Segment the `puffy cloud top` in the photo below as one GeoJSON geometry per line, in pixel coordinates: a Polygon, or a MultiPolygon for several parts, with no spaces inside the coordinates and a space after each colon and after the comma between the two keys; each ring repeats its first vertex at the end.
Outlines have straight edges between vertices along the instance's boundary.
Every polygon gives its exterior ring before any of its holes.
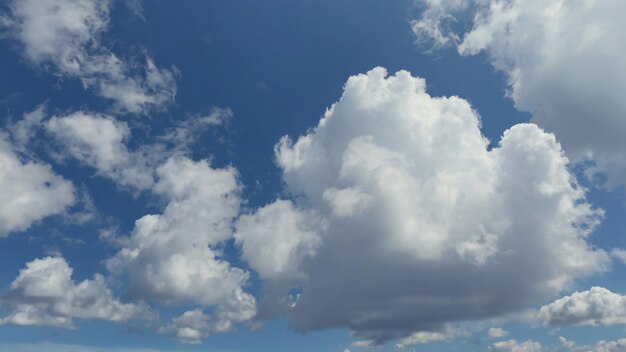
{"type": "Polygon", "coordinates": [[[100,275],[96,275],[93,280],[86,280],[77,284],[72,281],[72,269],[62,257],[46,257],[27,263],[25,268],[21,270],[18,277],[11,283],[9,292],[3,297],[3,301],[10,303],[13,309],[9,316],[0,319],[0,324],[33,325],[50,325],[64,327],[73,327],[73,318],[88,319],[99,319],[117,322],[127,322],[132,319],[152,319],[154,315],[142,304],[122,303],[113,297],[112,293],[106,286],[104,278],[100,275]]]}
{"type": "MultiPolygon", "coordinates": [[[[283,217],[290,216],[290,249],[305,248],[309,250],[264,251],[263,241],[272,242],[266,235],[275,203],[260,209],[253,217],[257,230],[239,238],[244,250],[244,257],[263,277],[272,294],[265,295],[265,305],[284,298],[272,289],[280,279],[268,274],[267,263],[288,263],[302,273],[301,280],[291,284],[304,290],[291,312],[294,327],[304,330],[341,326],[351,328],[360,336],[379,342],[388,338],[405,337],[418,331],[443,332],[447,322],[499,315],[538,303],[563,289],[574,278],[602,270],[609,259],[607,254],[590,246],[585,239],[603,215],[586,202],[584,192],[567,170],[568,161],[554,137],[532,124],[517,125],[506,131],[497,147],[489,149],[487,140],[481,135],[479,117],[467,101],[457,97],[432,97],[426,93],[426,82],[403,71],[388,77],[385,69],[377,68],[367,73],[348,78],[341,100],[328,110],[316,128],[294,141],[285,136],[276,147],[276,160],[282,171],[287,191],[296,197],[294,211],[281,212],[283,217]],[[307,213],[322,218],[324,225],[312,229],[301,217],[307,213]],[[310,234],[313,229],[321,240],[310,234]]],[[[271,272],[289,274],[289,270],[271,272]]]]}
{"type": "Polygon", "coordinates": [[[541,307],[539,315],[546,323],[554,326],[575,325],[603,325],[626,324],[626,296],[614,293],[602,287],[594,287],[586,291],[573,293],[572,295],[561,298],[547,305],[541,307]]]}
{"type": "Polygon", "coordinates": [[[217,258],[219,253],[211,249],[232,236],[231,225],[239,210],[239,186],[234,169],[212,169],[206,161],[195,162],[185,158],[171,158],[157,169],[158,180],[153,190],[167,199],[168,203],[163,213],[146,215],[136,221],[134,231],[120,252],[108,261],[109,269],[117,273],[127,272],[130,277],[130,291],[135,296],[170,304],[190,302],[208,306],[217,304],[240,288],[249,278],[243,270],[231,267],[228,262],[217,258]]]}
{"type": "Polygon", "coordinates": [[[608,176],[607,186],[613,187],[625,184],[626,166],[622,153],[626,145],[623,136],[626,131],[626,104],[621,94],[626,88],[626,34],[622,29],[626,2],[619,0],[592,1],[580,0],[563,1],[557,0],[423,0],[426,6],[421,18],[413,22],[413,29],[422,42],[429,37],[436,47],[455,44],[462,55],[472,55],[485,51],[490,57],[495,67],[508,77],[509,93],[517,108],[533,114],[533,122],[556,134],[570,157],[577,162],[591,159],[596,166],[587,171],[591,177],[598,171],[608,176]],[[474,27],[467,33],[454,32],[449,25],[454,18],[469,18],[474,27]]]}

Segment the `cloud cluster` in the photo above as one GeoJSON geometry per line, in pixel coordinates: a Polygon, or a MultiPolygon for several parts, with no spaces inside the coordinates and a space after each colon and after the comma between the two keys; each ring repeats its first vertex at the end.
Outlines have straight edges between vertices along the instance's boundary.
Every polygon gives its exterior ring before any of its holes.
{"type": "Polygon", "coordinates": [[[555,326],[578,325],[603,325],[626,324],[626,296],[614,293],[602,287],[592,287],[591,289],[581,292],[576,292],[568,296],[558,299],[551,303],[541,307],[539,314],[540,318],[547,324],[555,326]]]}
{"type": "Polygon", "coordinates": [[[113,100],[117,108],[133,113],[145,113],[152,109],[162,109],[173,103],[176,93],[175,75],[173,71],[158,68],[147,54],[144,63],[126,62],[118,57],[101,43],[101,35],[109,28],[109,17],[112,1],[78,0],[15,0],[9,3],[10,13],[4,15],[0,23],[8,27],[11,36],[19,42],[23,49],[23,56],[32,64],[48,68],[55,74],[80,79],[84,87],[107,99],[113,100]]]}
{"type": "Polygon", "coordinates": [[[626,352],[626,339],[620,339],[612,341],[601,340],[596,343],[595,346],[578,345],[573,341],[567,339],[561,336],[559,339],[561,346],[564,351],[571,352],[626,352]]]}
{"type": "Polygon", "coordinates": [[[489,348],[490,350],[496,352],[541,352],[542,348],[541,344],[538,342],[530,340],[520,343],[515,340],[510,340],[506,341],[502,341],[492,344],[489,348]]]}
{"type": "Polygon", "coordinates": [[[427,94],[425,81],[402,70],[390,77],[382,67],[348,79],[340,101],[331,107],[313,130],[293,142],[285,136],[276,147],[276,157],[288,192],[295,198],[293,205],[283,200],[263,207],[236,225],[245,260],[260,273],[268,290],[260,307],[275,307],[288,294],[271,289],[280,285],[283,276],[298,277],[289,283],[303,292],[291,307],[292,325],[299,330],[348,327],[358,335],[377,342],[391,338],[406,337],[416,332],[445,332],[447,322],[496,316],[536,304],[565,288],[574,278],[604,270],[609,255],[588,245],[586,238],[603,214],[586,203],[585,194],[568,171],[568,162],[554,137],[531,124],[517,125],[505,132],[498,146],[488,150],[488,142],[481,134],[479,117],[466,100],[455,97],[432,97],[427,94]],[[289,235],[279,235],[281,247],[268,234],[280,233],[272,222],[287,224],[289,235]]]}
{"type": "Polygon", "coordinates": [[[136,221],[134,230],[121,249],[115,256],[107,261],[107,266],[112,273],[129,277],[129,296],[167,304],[193,304],[213,308],[211,317],[207,317],[201,310],[190,311],[175,319],[170,326],[163,328],[162,332],[171,333],[185,342],[195,342],[213,332],[226,332],[232,329],[233,324],[251,319],[256,313],[256,299],[243,289],[250,275],[243,270],[232,266],[228,261],[220,258],[221,254],[220,246],[232,236],[232,223],[238,214],[241,200],[239,196],[240,190],[236,172],[233,168],[213,169],[207,161],[195,161],[182,157],[175,157],[168,160],[156,169],[158,181],[151,190],[168,201],[163,213],[146,215],[136,221]]]}
{"type": "Polygon", "coordinates": [[[4,134],[0,130],[0,194],[2,194],[2,201],[0,205],[0,237],[6,237],[10,232],[26,230],[35,222],[48,216],[61,213],[76,200],[73,184],[54,173],[49,165],[25,160],[18,155],[4,134]]]}
{"type": "Polygon", "coordinates": [[[435,46],[456,45],[460,54],[471,55],[486,52],[496,68],[507,76],[509,88],[508,95],[512,98],[517,108],[531,113],[534,121],[543,128],[555,133],[570,157],[576,162],[592,161],[595,165],[587,170],[589,178],[600,172],[607,177],[607,188],[626,184],[626,165],[622,153],[626,145],[623,136],[626,132],[626,104],[620,93],[626,89],[626,33],[620,29],[623,23],[621,14],[626,13],[626,3],[620,0],[595,1],[523,0],[424,0],[426,9],[418,20],[413,22],[413,28],[420,41],[430,39],[435,46]],[[455,17],[472,18],[473,28],[465,34],[451,30],[455,17]]]}
{"type": "Polygon", "coordinates": [[[161,328],[159,331],[163,333],[171,334],[181,342],[195,344],[199,343],[211,333],[222,333],[231,332],[234,328],[234,324],[244,322],[253,318],[256,313],[256,309],[255,300],[241,290],[237,290],[235,295],[228,301],[218,306],[214,311],[212,315],[205,314],[201,309],[197,309],[185,312],[181,316],[174,318],[170,324],[161,328]]]}
{"type": "Polygon", "coordinates": [[[0,320],[0,324],[31,325],[49,325],[63,327],[73,327],[73,319],[101,319],[120,323],[138,319],[154,319],[153,315],[144,304],[122,303],[113,297],[111,290],[107,288],[104,279],[101,275],[95,275],[93,280],[85,280],[77,284],[72,281],[72,269],[62,257],[46,257],[27,263],[25,268],[21,270],[18,276],[10,285],[10,290],[2,298],[2,303],[10,304],[12,310],[9,315],[0,320]]]}

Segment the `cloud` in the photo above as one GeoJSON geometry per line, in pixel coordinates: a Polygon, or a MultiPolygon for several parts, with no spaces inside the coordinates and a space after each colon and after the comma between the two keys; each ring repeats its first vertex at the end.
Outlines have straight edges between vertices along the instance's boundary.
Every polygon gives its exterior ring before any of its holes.
{"type": "Polygon", "coordinates": [[[613,341],[609,341],[601,340],[597,342],[595,346],[578,345],[572,341],[567,339],[563,337],[559,337],[559,340],[564,351],[571,352],[626,352],[626,339],[620,339],[613,341]]]}
{"type": "Polygon", "coordinates": [[[120,186],[138,191],[150,190],[155,184],[155,169],[169,157],[175,155],[185,155],[190,153],[191,147],[202,133],[212,126],[224,123],[225,120],[232,117],[232,112],[228,109],[214,108],[209,115],[191,117],[165,130],[162,136],[157,136],[155,143],[142,145],[133,149],[127,147],[131,136],[131,130],[126,122],[119,121],[110,116],[86,111],[76,111],[63,116],[54,116],[46,120],[44,114],[41,106],[13,126],[13,138],[24,145],[41,126],[52,136],[61,150],[60,156],[68,155],[87,165],[95,168],[98,175],[109,178],[120,186]]]}
{"type": "Polygon", "coordinates": [[[234,324],[247,321],[253,318],[256,313],[256,303],[253,297],[245,293],[241,290],[237,290],[236,295],[236,300],[227,301],[219,305],[211,316],[206,314],[200,309],[191,310],[186,312],[179,317],[172,319],[171,324],[161,328],[159,332],[170,334],[183,343],[197,344],[212,333],[225,333],[233,331],[234,324]]]}
{"type": "MultiPolygon", "coordinates": [[[[123,244],[123,248],[112,258],[107,261],[107,268],[116,275],[128,275],[130,296],[167,304],[195,304],[204,307],[214,307],[214,318],[219,329],[228,330],[233,323],[249,319],[255,311],[255,299],[241,288],[248,282],[249,274],[241,269],[233,267],[221,257],[220,245],[232,237],[232,223],[239,211],[240,201],[240,188],[234,168],[212,169],[207,161],[193,161],[183,157],[171,158],[156,170],[158,180],[152,191],[169,202],[162,213],[146,215],[136,221],[132,234],[123,244]]],[[[189,314],[176,321],[166,330],[178,333],[179,326],[188,323],[191,319],[189,314]]]]}
{"type": "Polygon", "coordinates": [[[606,341],[602,340],[597,343],[595,348],[595,352],[626,352],[626,339],[618,339],[620,340],[610,341],[606,341]]]}
{"type": "Polygon", "coordinates": [[[489,347],[490,350],[496,352],[540,352],[543,348],[539,342],[528,340],[522,343],[519,343],[515,340],[509,340],[507,341],[503,341],[497,342],[493,344],[489,347]]]}
{"type": "Polygon", "coordinates": [[[101,275],[95,275],[93,280],[85,280],[77,284],[72,281],[72,269],[62,257],[47,257],[27,263],[25,268],[21,270],[18,276],[10,285],[9,291],[2,297],[2,302],[11,308],[11,313],[0,320],[0,324],[31,325],[48,325],[69,328],[73,327],[73,319],[101,319],[120,323],[138,319],[153,319],[153,315],[144,304],[123,303],[114,298],[111,291],[106,286],[104,279],[101,275]]]}
{"type": "Polygon", "coordinates": [[[499,339],[504,337],[508,335],[508,332],[505,330],[501,328],[493,328],[493,327],[489,329],[488,328],[487,335],[490,339],[499,339]]]}
{"type": "Polygon", "coordinates": [[[626,297],[612,292],[602,287],[594,287],[586,291],[573,293],[572,295],[561,298],[547,305],[541,307],[539,316],[547,324],[554,326],[581,325],[603,325],[626,324],[626,297]]]}
{"type": "Polygon", "coordinates": [[[612,257],[620,261],[625,264],[626,264],[626,250],[615,248],[610,253],[612,257]]]}
{"type": "Polygon", "coordinates": [[[295,208],[289,200],[277,200],[276,202],[258,209],[254,214],[241,216],[238,220],[236,226],[237,231],[235,235],[236,242],[242,246],[243,256],[253,269],[257,271],[264,279],[275,280],[283,280],[296,279],[303,275],[299,270],[300,264],[303,260],[316,254],[317,249],[321,243],[321,239],[318,233],[320,228],[323,228],[323,220],[316,218],[314,214],[304,213],[295,208]]]}
{"type": "Polygon", "coordinates": [[[75,200],[75,193],[73,185],[68,181],[54,173],[49,165],[25,160],[18,155],[8,141],[4,134],[0,130],[0,191],[3,199],[0,205],[0,237],[4,237],[13,232],[26,230],[34,223],[48,216],[63,213],[67,207],[73,204],[75,200]]]}
{"type": "Polygon", "coordinates": [[[460,335],[466,334],[464,330],[447,327],[441,332],[436,332],[422,331],[413,333],[406,337],[402,338],[396,346],[403,346],[403,347],[422,344],[426,344],[436,342],[441,342],[448,341],[460,335]]]}
{"type": "Polygon", "coordinates": [[[111,117],[93,113],[78,111],[65,116],[59,117],[55,116],[45,122],[45,130],[55,138],[68,154],[80,161],[95,168],[99,174],[111,178],[117,183],[125,187],[132,187],[139,190],[149,189],[154,183],[153,169],[152,164],[156,162],[153,155],[149,155],[141,150],[129,151],[125,145],[130,136],[130,129],[126,123],[117,121],[111,117]]]}
{"type": "Polygon", "coordinates": [[[2,22],[9,30],[11,36],[19,42],[23,50],[23,55],[30,63],[49,69],[56,75],[76,78],[80,79],[84,87],[107,99],[113,100],[117,108],[133,113],[146,113],[152,109],[162,109],[173,103],[176,93],[175,71],[158,68],[146,53],[144,63],[126,62],[119,58],[101,43],[101,35],[106,32],[109,26],[112,1],[78,0],[14,0],[9,5],[10,12],[2,17],[2,22]]]}
{"type": "Polygon", "coordinates": [[[623,136],[626,132],[626,103],[620,93],[626,89],[626,32],[619,30],[623,23],[621,14],[626,12],[626,3],[619,0],[595,1],[523,0],[462,0],[424,1],[427,10],[414,24],[414,30],[422,42],[430,37],[435,44],[457,45],[460,55],[474,55],[484,51],[490,58],[495,68],[506,75],[509,87],[508,95],[512,98],[517,109],[531,113],[534,122],[547,130],[555,133],[574,163],[592,161],[593,166],[586,171],[590,179],[599,172],[607,177],[607,188],[626,184],[626,163],[622,155],[626,142],[623,136]],[[451,18],[460,17],[474,18],[467,27],[474,26],[467,34],[452,30],[451,18]],[[416,29],[415,23],[429,24],[436,35],[430,35],[428,31],[416,29]],[[463,38],[457,42],[440,38],[463,38]],[[437,33],[435,29],[441,29],[443,34],[437,33]]]}
{"type": "Polygon", "coordinates": [[[220,126],[227,126],[228,122],[233,118],[234,114],[229,108],[223,108],[213,107],[208,114],[193,116],[187,119],[177,122],[176,125],[159,138],[161,141],[173,145],[176,150],[185,152],[197,141],[201,134],[211,127],[220,126]]]}
{"type": "MultiPolygon", "coordinates": [[[[293,196],[292,205],[279,201],[285,211],[269,216],[276,204],[262,208],[249,218],[251,232],[238,238],[244,250],[244,257],[255,270],[265,271],[264,287],[272,287],[281,274],[301,273],[304,278],[295,287],[303,292],[290,310],[292,324],[298,331],[340,327],[350,328],[356,335],[379,343],[387,339],[408,337],[415,331],[442,333],[449,322],[499,316],[536,305],[565,288],[576,278],[603,270],[608,263],[608,254],[587,244],[586,238],[601,219],[602,212],[591,207],[585,200],[585,193],[568,171],[568,162],[554,136],[531,124],[517,125],[506,131],[497,147],[488,150],[488,142],[481,134],[479,117],[467,101],[457,97],[432,97],[427,94],[425,81],[404,71],[388,77],[385,69],[377,68],[369,72],[348,78],[341,100],[329,109],[316,127],[293,142],[285,136],[276,147],[276,161],[282,171],[287,193],[293,196]],[[267,234],[272,232],[270,216],[289,225],[289,249],[263,254],[274,244],[267,234]],[[281,263],[271,272],[264,263],[281,263]],[[312,227],[307,224],[324,222],[324,226],[312,227]],[[305,220],[303,216],[313,216],[321,220],[305,220]]],[[[260,307],[285,307],[275,303],[284,300],[288,292],[264,291],[260,307]]]]}

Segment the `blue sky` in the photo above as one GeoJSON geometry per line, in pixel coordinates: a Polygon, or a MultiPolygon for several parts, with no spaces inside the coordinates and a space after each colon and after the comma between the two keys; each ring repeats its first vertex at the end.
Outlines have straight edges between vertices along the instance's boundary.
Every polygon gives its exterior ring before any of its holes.
{"type": "Polygon", "coordinates": [[[0,235],[0,351],[483,351],[624,351],[626,318],[624,170],[626,69],[621,59],[626,50],[620,15],[626,8],[620,1],[458,0],[225,1],[51,0],[3,1],[0,10],[0,235]]]}

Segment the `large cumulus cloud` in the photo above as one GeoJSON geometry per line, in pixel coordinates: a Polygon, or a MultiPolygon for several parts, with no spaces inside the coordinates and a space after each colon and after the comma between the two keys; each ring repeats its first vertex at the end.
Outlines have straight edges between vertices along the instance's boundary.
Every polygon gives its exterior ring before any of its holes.
{"type": "Polygon", "coordinates": [[[444,332],[449,322],[496,316],[537,304],[566,288],[575,278],[603,270],[609,258],[605,252],[591,248],[586,239],[603,214],[586,203],[585,194],[568,171],[568,161],[555,137],[532,124],[518,124],[505,132],[498,146],[489,150],[487,140],[481,135],[479,117],[467,101],[457,97],[432,97],[427,94],[425,81],[402,70],[390,77],[382,67],[348,79],[342,98],[326,112],[316,127],[295,141],[285,136],[276,147],[276,161],[282,171],[286,189],[294,200],[290,208],[281,199],[237,223],[237,239],[242,245],[244,259],[260,273],[267,291],[261,305],[290,312],[293,326],[299,330],[348,327],[358,335],[379,342],[389,338],[405,337],[419,331],[444,332]],[[288,224],[290,236],[270,236],[277,222],[288,224]],[[288,288],[298,288],[304,293],[295,299],[285,300],[288,288]],[[276,221],[276,209],[283,210],[276,221]],[[272,246],[281,250],[267,251],[272,246]]]}
{"type": "Polygon", "coordinates": [[[626,143],[623,136],[626,131],[626,103],[621,94],[626,88],[626,34],[622,29],[626,3],[620,0],[593,1],[577,0],[567,1],[549,0],[424,0],[425,10],[420,18],[413,22],[413,28],[420,41],[430,40],[436,47],[455,45],[461,55],[473,55],[483,52],[487,53],[496,68],[508,77],[509,94],[518,109],[532,113],[534,121],[543,128],[555,133],[570,157],[577,162],[592,161],[595,165],[588,172],[589,177],[601,172],[607,176],[607,187],[613,187],[625,184],[626,161],[622,154],[626,143]],[[455,19],[469,19],[471,30],[465,33],[452,30],[455,19]]]}

